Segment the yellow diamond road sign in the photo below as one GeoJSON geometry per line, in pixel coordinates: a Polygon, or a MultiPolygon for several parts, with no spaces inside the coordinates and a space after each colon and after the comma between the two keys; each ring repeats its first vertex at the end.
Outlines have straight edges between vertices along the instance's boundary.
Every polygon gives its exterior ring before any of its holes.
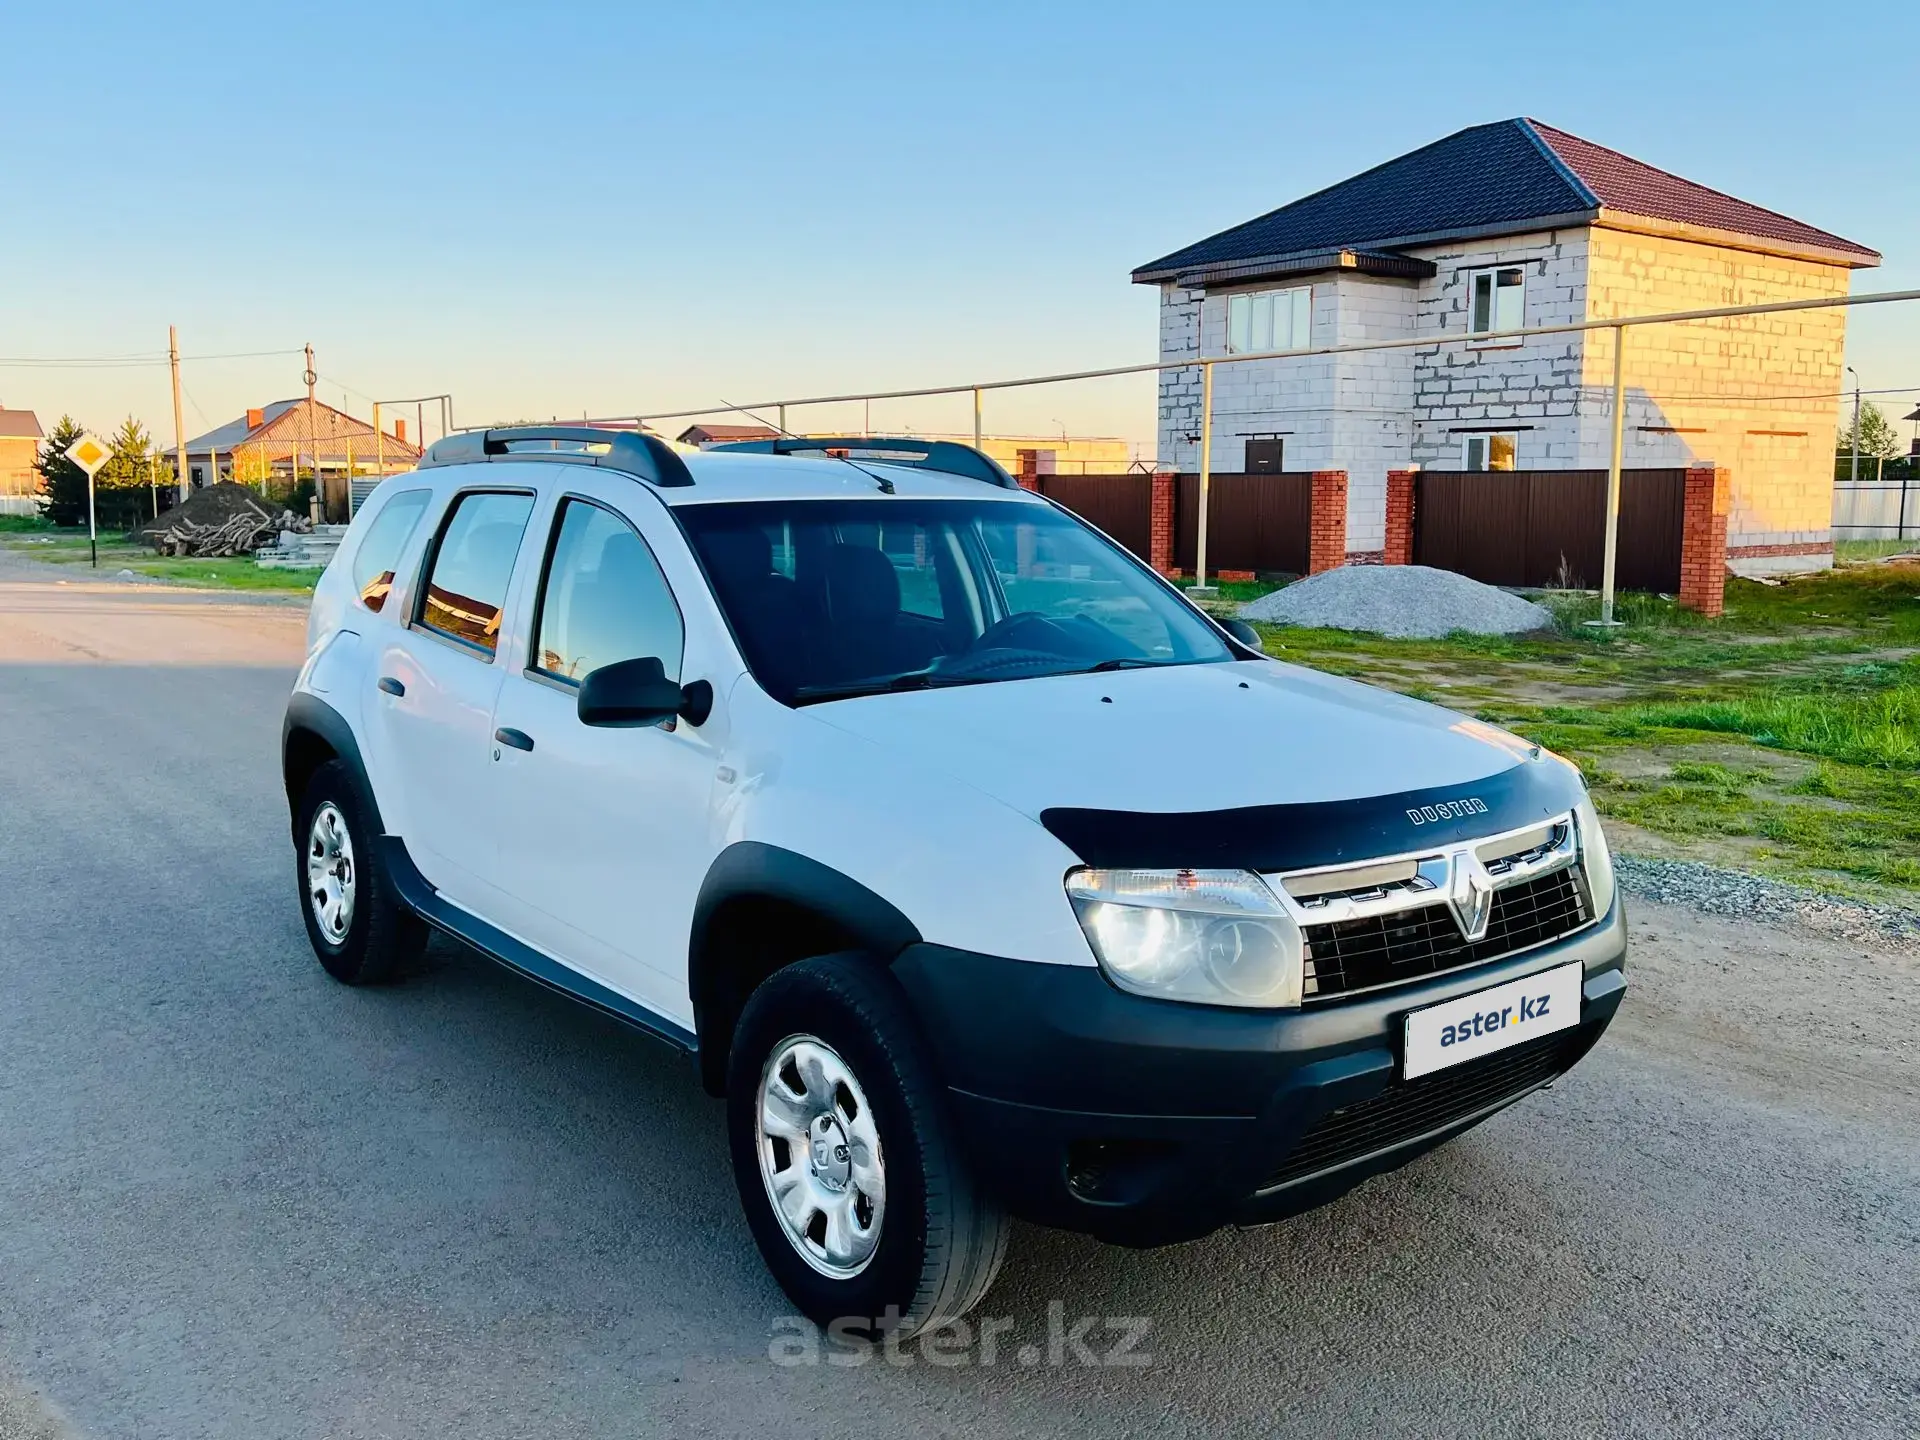
{"type": "Polygon", "coordinates": [[[111,456],[111,450],[104,442],[90,432],[85,432],[65,453],[65,458],[78,465],[91,479],[111,456]]]}

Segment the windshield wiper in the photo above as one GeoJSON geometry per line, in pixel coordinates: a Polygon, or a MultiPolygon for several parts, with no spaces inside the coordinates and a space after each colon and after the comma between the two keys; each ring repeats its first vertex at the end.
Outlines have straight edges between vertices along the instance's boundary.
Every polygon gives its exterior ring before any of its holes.
{"type": "Polygon", "coordinates": [[[1133,668],[1152,668],[1167,664],[1174,664],[1180,662],[1163,662],[1133,657],[1114,657],[1096,663],[1076,673],[1101,673],[1133,668]]]}
{"type": "Polygon", "coordinates": [[[794,699],[802,701],[821,701],[931,688],[976,684],[995,677],[943,676],[928,669],[901,674],[884,680],[876,679],[832,685],[806,685],[795,688],[794,699]]]}

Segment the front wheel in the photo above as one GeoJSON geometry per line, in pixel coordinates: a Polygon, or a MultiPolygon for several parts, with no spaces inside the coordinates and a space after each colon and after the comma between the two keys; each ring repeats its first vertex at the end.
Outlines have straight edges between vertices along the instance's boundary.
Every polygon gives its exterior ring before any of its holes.
{"type": "Polygon", "coordinates": [[[345,763],[335,759],[317,768],[302,794],[295,834],[304,841],[296,861],[306,927],[315,954],[332,977],[350,985],[380,983],[420,955],[426,945],[426,928],[393,891],[374,854],[376,835],[345,763]]]}
{"type": "Polygon", "coordinates": [[[943,1089],[925,1061],[926,1045],[901,992],[884,969],[859,956],[826,956],[776,971],[749,999],[735,1034],[729,1066],[728,1121],[737,1188],[763,1258],[790,1298],[814,1323],[871,1339],[889,1331],[902,1337],[961,1317],[985,1295],[1004,1256],[1008,1224],[999,1206],[978,1186],[947,1119],[943,1089]]]}

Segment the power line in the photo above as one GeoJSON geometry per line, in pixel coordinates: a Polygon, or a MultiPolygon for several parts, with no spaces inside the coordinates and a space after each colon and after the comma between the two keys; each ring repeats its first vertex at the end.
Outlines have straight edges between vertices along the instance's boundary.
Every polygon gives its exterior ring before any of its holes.
{"type": "MultiPolygon", "coordinates": [[[[167,351],[154,352],[138,352],[116,356],[21,357],[0,357],[0,365],[12,367],[75,368],[134,368],[169,364],[167,351]]],[[[299,347],[284,349],[218,353],[181,356],[182,362],[203,362],[296,355],[302,353],[299,347]]]]}

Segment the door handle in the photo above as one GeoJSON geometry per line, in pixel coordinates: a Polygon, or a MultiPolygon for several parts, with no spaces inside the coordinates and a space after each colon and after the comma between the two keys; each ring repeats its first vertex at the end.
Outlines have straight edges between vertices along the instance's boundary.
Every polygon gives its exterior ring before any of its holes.
{"type": "Polygon", "coordinates": [[[403,697],[407,691],[403,682],[394,677],[388,676],[381,676],[377,683],[377,687],[380,691],[396,697],[403,697]]]}
{"type": "Polygon", "coordinates": [[[520,750],[531,752],[534,748],[534,740],[521,730],[509,727],[502,727],[496,730],[494,738],[497,743],[520,750]]]}

